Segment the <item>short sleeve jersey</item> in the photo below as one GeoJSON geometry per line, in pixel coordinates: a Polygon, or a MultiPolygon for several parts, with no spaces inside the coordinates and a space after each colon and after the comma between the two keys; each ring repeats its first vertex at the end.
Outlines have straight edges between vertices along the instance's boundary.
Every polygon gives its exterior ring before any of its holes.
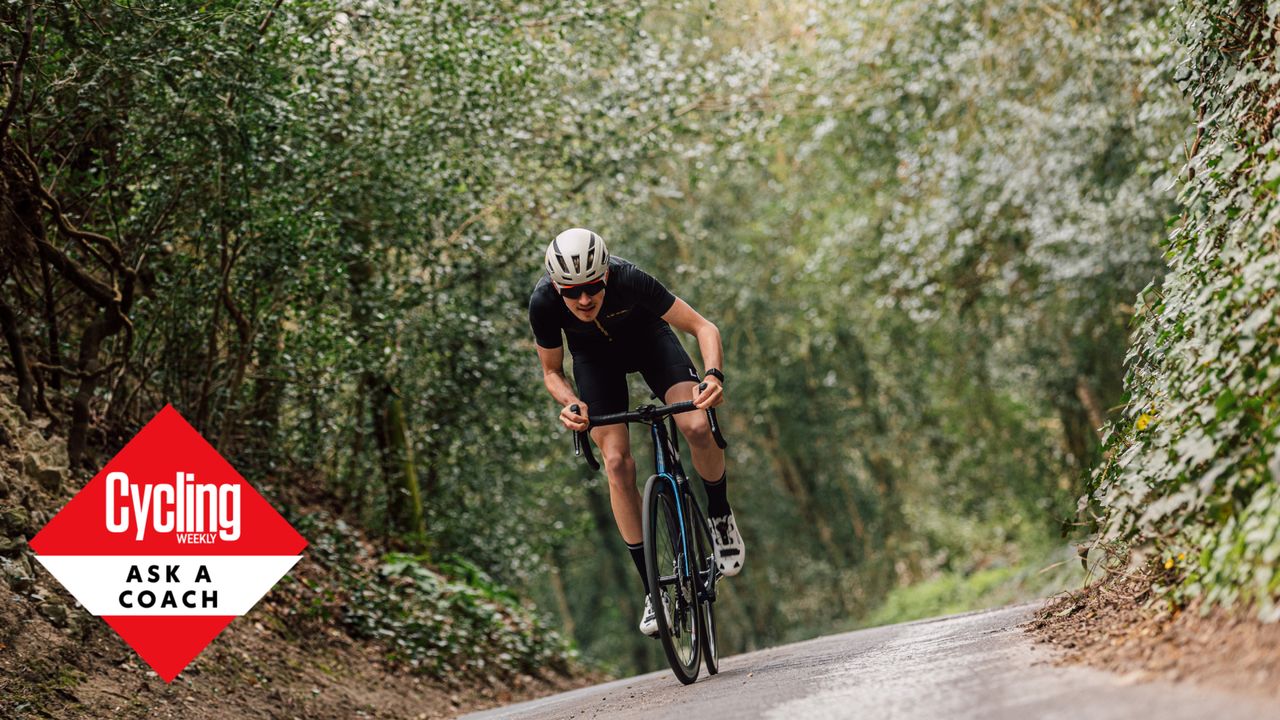
{"type": "Polygon", "coordinates": [[[625,259],[611,255],[609,262],[609,272],[603,304],[594,322],[584,322],[575,317],[565,305],[548,276],[544,273],[534,288],[529,304],[530,320],[537,345],[551,350],[562,346],[561,331],[567,337],[570,351],[575,354],[608,351],[622,343],[630,344],[649,337],[668,325],[661,317],[675,302],[675,296],[653,277],[625,259]]]}

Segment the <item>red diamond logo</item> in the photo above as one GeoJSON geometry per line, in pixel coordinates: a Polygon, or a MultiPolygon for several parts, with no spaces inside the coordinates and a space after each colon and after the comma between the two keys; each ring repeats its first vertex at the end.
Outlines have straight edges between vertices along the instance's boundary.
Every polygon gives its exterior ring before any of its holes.
{"type": "Polygon", "coordinates": [[[298,560],[307,543],[172,406],[165,406],[29,543],[38,560],[90,613],[102,617],[167,683],[173,680],[235,617],[245,614],[298,560]]]}

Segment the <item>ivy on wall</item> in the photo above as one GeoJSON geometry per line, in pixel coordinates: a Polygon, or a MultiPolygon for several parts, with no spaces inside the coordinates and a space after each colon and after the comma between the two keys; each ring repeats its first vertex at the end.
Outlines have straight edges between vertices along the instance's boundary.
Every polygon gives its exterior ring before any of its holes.
{"type": "Polygon", "coordinates": [[[1094,472],[1095,489],[1088,498],[1100,512],[1103,539],[1134,543],[1141,557],[1164,567],[1176,581],[1164,590],[1177,603],[1202,598],[1209,605],[1255,603],[1262,620],[1280,620],[1280,576],[1275,569],[1280,556],[1280,451],[1276,438],[1280,394],[1280,203],[1275,192],[1280,185],[1280,141],[1274,137],[1280,74],[1275,62],[1278,4],[1186,2],[1180,10],[1181,42],[1187,55],[1178,79],[1201,117],[1182,172],[1181,212],[1165,244],[1168,275],[1143,294],[1134,342],[1127,356],[1127,408],[1124,418],[1111,426],[1106,443],[1108,457],[1094,472]]]}

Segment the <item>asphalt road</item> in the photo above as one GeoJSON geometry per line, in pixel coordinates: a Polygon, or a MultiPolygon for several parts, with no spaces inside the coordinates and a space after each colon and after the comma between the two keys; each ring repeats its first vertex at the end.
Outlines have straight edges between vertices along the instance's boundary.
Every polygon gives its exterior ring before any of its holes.
{"type": "Polygon", "coordinates": [[[702,675],[694,685],[682,686],[668,669],[466,716],[473,720],[485,718],[553,719],[578,718],[683,718],[698,720],[758,718],[772,720],[857,718],[905,720],[1066,718],[1072,720],[1132,719],[1137,718],[1216,720],[1280,718],[1280,708],[1274,703],[1183,683],[1151,682],[1080,667],[1054,667],[1051,650],[1034,645],[1019,627],[1037,607],[1032,604],[834,635],[723,659],[719,676],[702,675]]]}

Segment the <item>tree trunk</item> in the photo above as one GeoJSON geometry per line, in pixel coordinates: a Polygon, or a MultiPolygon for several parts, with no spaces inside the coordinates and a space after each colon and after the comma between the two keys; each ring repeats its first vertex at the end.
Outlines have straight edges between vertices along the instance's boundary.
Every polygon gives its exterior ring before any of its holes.
{"type": "Polygon", "coordinates": [[[387,513],[390,526],[416,550],[424,549],[426,532],[423,510],[412,445],[409,439],[402,401],[389,385],[383,382],[379,390],[372,393],[375,433],[379,447],[383,474],[386,484],[388,503],[387,513]]]}
{"type": "Polygon", "coordinates": [[[1082,375],[1076,378],[1076,395],[1085,411],[1096,438],[1100,442],[1103,435],[1103,430],[1106,423],[1106,413],[1087,379],[1082,375]]]}
{"type": "Polygon", "coordinates": [[[229,454],[234,451],[235,443],[233,434],[239,418],[239,405],[237,401],[251,357],[253,341],[253,332],[241,315],[236,321],[239,345],[232,377],[227,396],[227,400],[218,437],[218,446],[221,453],[229,454]]]}
{"type": "MultiPolygon", "coordinates": [[[[33,235],[44,232],[38,205],[26,184],[24,179],[13,165],[13,160],[8,151],[9,144],[6,136],[0,134],[0,197],[4,202],[0,204],[0,263],[7,267],[0,277],[0,292],[9,274],[9,267],[34,258],[37,254],[33,235]]],[[[0,295],[0,328],[7,343],[18,380],[18,404],[29,419],[34,411],[34,378],[23,342],[16,314],[12,307],[0,295]]]]}
{"type": "Polygon", "coordinates": [[[260,341],[260,347],[255,364],[258,376],[253,381],[252,393],[245,422],[248,432],[246,451],[251,458],[268,458],[273,450],[279,426],[279,416],[284,383],[276,378],[275,374],[281,370],[275,366],[280,353],[283,349],[283,328],[278,318],[266,327],[266,337],[260,341]]]}
{"type": "MultiPolygon", "coordinates": [[[[880,501],[879,523],[885,566],[892,569],[896,551],[895,537],[905,524],[899,496],[897,472],[891,460],[873,446],[865,454],[867,466],[880,501]]],[[[882,410],[878,386],[866,349],[861,340],[853,331],[845,330],[837,335],[839,346],[845,353],[852,373],[851,387],[857,392],[860,407],[865,409],[874,443],[888,438],[890,431],[889,423],[882,410]]]]}
{"type": "Polygon", "coordinates": [[[91,415],[91,404],[100,376],[101,363],[99,357],[102,341],[119,332],[123,326],[123,315],[115,308],[108,308],[85,331],[80,344],[79,369],[82,374],[72,406],[72,419],[68,440],[68,453],[69,463],[72,468],[76,467],[86,448],[91,415]]]}
{"type": "Polygon", "coordinates": [[[17,375],[18,385],[18,405],[27,417],[31,419],[34,408],[34,382],[14,312],[0,295],[0,328],[9,347],[11,359],[17,375]]]}
{"type": "Polygon", "coordinates": [[[57,369],[62,363],[60,344],[60,337],[52,279],[48,262],[42,257],[40,261],[45,305],[45,320],[47,327],[47,334],[49,365],[53,366],[48,375],[48,386],[54,390],[62,390],[61,372],[57,369]]]}
{"type": "Polygon", "coordinates": [[[776,477],[781,481],[783,488],[794,500],[801,516],[808,525],[816,530],[819,541],[829,557],[838,562],[847,562],[851,559],[847,551],[839,546],[835,538],[835,533],[826,514],[820,510],[801,471],[781,443],[779,430],[775,420],[771,420],[764,425],[762,437],[766,444],[767,453],[773,462],[776,477]]]}
{"type": "Polygon", "coordinates": [[[559,566],[559,550],[552,552],[552,558],[549,564],[549,571],[550,583],[562,623],[562,632],[565,638],[576,642],[576,628],[559,566]]]}
{"type": "Polygon", "coordinates": [[[207,421],[209,416],[212,399],[214,376],[214,370],[219,353],[218,334],[218,328],[221,318],[222,303],[214,303],[213,311],[208,324],[205,362],[201,374],[201,382],[193,425],[203,434],[208,434],[207,421]]]}

